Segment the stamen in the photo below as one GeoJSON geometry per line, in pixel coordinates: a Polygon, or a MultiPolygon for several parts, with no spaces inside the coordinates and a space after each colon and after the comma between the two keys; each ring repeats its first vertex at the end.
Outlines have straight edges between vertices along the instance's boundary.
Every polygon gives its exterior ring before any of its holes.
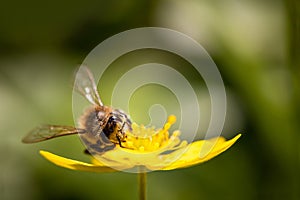
{"type": "Polygon", "coordinates": [[[140,126],[135,123],[132,124],[132,131],[126,133],[127,137],[126,142],[122,143],[123,145],[129,149],[137,150],[141,152],[150,152],[155,151],[161,148],[165,148],[171,145],[172,146],[178,146],[179,143],[180,145],[180,141],[179,137],[180,133],[179,131],[174,131],[174,132],[170,137],[168,131],[172,125],[176,122],[176,118],[174,115],[170,115],[172,116],[169,116],[165,124],[162,129],[156,130],[153,126],[149,128],[145,127],[144,125],[140,125],[140,126]]]}

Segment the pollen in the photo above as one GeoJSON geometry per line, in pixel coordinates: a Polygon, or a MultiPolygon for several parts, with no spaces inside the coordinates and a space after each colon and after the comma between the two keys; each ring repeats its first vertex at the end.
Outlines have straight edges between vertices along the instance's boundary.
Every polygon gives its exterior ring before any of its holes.
{"type": "Polygon", "coordinates": [[[121,143],[125,148],[140,152],[140,153],[145,152],[145,153],[152,152],[158,150],[167,146],[176,146],[180,141],[179,137],[180,133],[179,131],[174,131],[172,135],[170,137],[169,134],[169,130],[171,127],[176,121],[176,117],[174,115],[170,115],[172,116],[169,116],[163,128],[157,130],[153,127],[145,127],[144,125],[140,125],[140,126],[135,123],[132,124],[132,130],[131,132],[127,132],[127,137],[126,142],[121,143]]]}

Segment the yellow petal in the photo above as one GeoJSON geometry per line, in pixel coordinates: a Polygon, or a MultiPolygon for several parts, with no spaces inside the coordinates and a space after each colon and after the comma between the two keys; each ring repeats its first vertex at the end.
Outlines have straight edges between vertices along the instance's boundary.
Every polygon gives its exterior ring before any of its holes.
{"type": "Polygon", "coordinates": [[[179,168],[184,168],[204,162],[209,160],[225,151],[233,145],[238,139],[241,135],[242,134],[239,134],[232,139],[227,141],[222,137],[215,138],[208,140],[202,140],[191,143],[187,148],[186,152],[184,152],[180,158],[170,165],[163,168],[161,169],[164,170],[171,170],[179,168]],[[212,148],[210,148],[208,154],[207,154],[203,157],[200,155],[207,142],[213,144],[213,146],[211,145],[207,145],[212,148]]]}
{"type": "Polygon", "coordinates": [[[91,164],[78,161],[62,157],[51,153],[46,151],[42,151],[41,149],[40,153],[42,156],[51,162],[58,166],[73,170],[85,171],[92,172],[113,172],[117,171],[109,167],[103,165],[99,162],[96,164],[91,164]]]}

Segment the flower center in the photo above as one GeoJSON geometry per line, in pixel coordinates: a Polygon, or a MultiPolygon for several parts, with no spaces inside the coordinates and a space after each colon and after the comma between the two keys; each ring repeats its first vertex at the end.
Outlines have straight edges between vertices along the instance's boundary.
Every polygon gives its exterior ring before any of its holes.
{"type": "Polygon", "coordinates": [[[180,139],[179,138],[180,132],[178,131],[174,131],[171,137],[169,134],[168,130],[170,129],[171,125],[175,123],[177,118],[173,115],[172,115],[168,117],[167,121],[162,129],[155,130],[155,128],[154,127],[146,128],[146,127],[142,125],[140,126],[134,123],[132,125],[132,130],[131,132],[127,132],[127,135],[126,142],[122,143],[122,145],[126,148],[141,152],[152,152],[165,147],[175,146],[180,143],[180,139]]]}

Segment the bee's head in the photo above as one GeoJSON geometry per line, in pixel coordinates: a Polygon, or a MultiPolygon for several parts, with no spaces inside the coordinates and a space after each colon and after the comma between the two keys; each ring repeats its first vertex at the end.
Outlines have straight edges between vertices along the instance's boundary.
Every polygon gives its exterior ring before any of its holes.
{"type": "Polygon", "coordinates": [[[114,143],[121,144],[121,142],[125,142],[126,140],[126,133],[127,131],[131,131],[131,122],[127,115],[123,112],[119,110],[114,110],[109,118],[105,129],[107,129],[103,131],[106,132],[106,136],[110,139],[110,141],[114,143]]]}

